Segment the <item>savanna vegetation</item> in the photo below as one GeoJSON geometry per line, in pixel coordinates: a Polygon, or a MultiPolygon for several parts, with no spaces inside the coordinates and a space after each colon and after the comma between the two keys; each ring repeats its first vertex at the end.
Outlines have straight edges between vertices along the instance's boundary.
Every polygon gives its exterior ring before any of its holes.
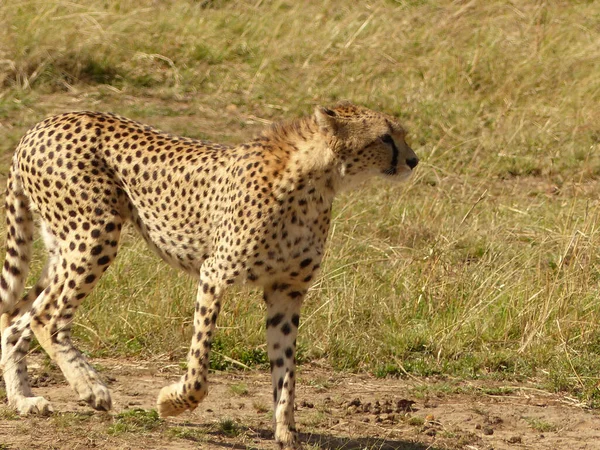
{"type": "MultiPolygon", "coordinates": [[[[138,1],[26,1],[1,3],[0,7],[0,173],[5,178],[12,151],[27,128],[49,114],[79,109],[110,110],[175,133],[227,143],[246,141],[270,122],[310,113],[316,104],[328,105],[346,99],[394,114],[408,127],[411,144],[422,160],[414,178],[402,186],[376,181],[337,198],[326,262],[304,308],[299,340],[299,362],[319,360],[341,371],[368,371],[379,376],[445,376],[471,378],[529,379],[552,391],[565,391],[592,406],[600,404],[600,256],[600,4],[592,1],[479,1],[377,0],[364,2],[271,0],[138,1]]],[[[123,238],[121,254],[77,315],[76,338],[89,354],[165,359],[184,363],[189,342],[195,282],[163,264],[132,231],[123,238]]],[[[227,296],[213,353],[214,369],[264,366],[264,308],[258,293],[242,289],[227,296]]],[[[43,245],[38,241],[33,273],[39,272],[43,261],[43,245]]]]}

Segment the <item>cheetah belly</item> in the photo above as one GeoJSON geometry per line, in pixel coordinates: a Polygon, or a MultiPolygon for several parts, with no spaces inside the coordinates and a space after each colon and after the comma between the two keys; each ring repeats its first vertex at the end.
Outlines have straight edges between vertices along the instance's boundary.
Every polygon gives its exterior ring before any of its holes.
{"type": "Polygon", "coordinates": [[[210,250],[206,226],[201,225],[201,220],[197,219],[192,220],[184,218],[176,222],[168,222],[157,220],[149,213],[140,212],[134,205],[132,209],[132,220],[135,226],[153,251],[171,266],[181,269],[195,276],[199,274],[202,263],[209,256],[210,250]]]}

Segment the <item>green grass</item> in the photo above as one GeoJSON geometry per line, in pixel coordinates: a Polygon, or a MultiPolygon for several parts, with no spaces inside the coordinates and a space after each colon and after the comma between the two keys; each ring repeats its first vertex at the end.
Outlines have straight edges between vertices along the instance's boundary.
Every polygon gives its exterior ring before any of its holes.
{"type": "Polygon", "coordinates": [[[207,431],[196,427],[186,426],[175,426],[168,428],[166,434],[171,437],[188,440],[196,442],[202,442],[206,439],[207,431]]]}
{"type": "Polygon", "coordinates": [[[237,396],[247,396],[249,393],[249,389],[246,383],[236,383],[231,385],[230,384],[229,388],[232,393],[237,396]]]}
{"type": "MultiPolygon", "coordinates": [[[[0,5],[0,172],[4,175],[12,150],[25,129],[48,114],[75,109],[112,110],[177,133],[228,143],[248,139],[268,122],[311,112],[315,104],[330,104],[344,98],[397,115],[410,131],[409,139],[422,160],[414,180],[400,187],[376,181],[338,198],[323,272],[310,292],[304,308],[299,340],[299,361],[323,359],[338,370],[369,371],[380,376],[433,375],[510,380],[533,379],[549,390],[569,392],[591,405],[600,405],[599,258],[600,119],[599,6],[596,2],[456,2],[450,1],[298,2],[279,0],[260,2],[95,2],[88,0],[75,3],[27,1],[0,5]]],[[[158,261],[137,238],[126,232],[120,255],[77,316],[76,338],[93,355],[161,356],[184,361],[190,336],[195,286],[188,278],[158,261]]],[[[264,308],[258,292],[235,291],[226,295],[212,368],[265,367],[264,308]]],[[[38,242],[34,271],[40,271],[42,254],[38,242]]]]}
{"type": "Polygon", "coordinates": [[[557,430],[557,426],[553,424],[542,419],[527,417],[522,418],[529,424],[531,428],[537,431],[542,433],[547,432],[552,432],[557,430]]]}
{"type": "Polygon", "coordinates": [[[235,437],[241,434],[242,431],[240,425],[232,419],[221,419],[218,424],[218,428],[219,432],[229,437],[235,437]]]}
{"type": "Polygon", "coordinates": [[[128,410],[115,415],[113,424],[108,427],[107,432],[110,435],[120,435],[126,433],[139,433],[148,432],[156,429],[162,425],[163,421],[159,418],[158,413],[155,409],[147,410],[139,408],[128,410]]]}
{"type": "Polygon", "coordinates": [[[53,425],[56,429],[60,429],[64,430],[68,429],[72,429],[79,426],[85,426],[86,422],[90,420],[92,416],[88,413],[70,412],[59,412],[61,413],[56,413],[51,416],[51,420],[53,425]]]}
{"type": "Polygon", "coordinates": [[[10,408],[2,407],[4,408],[0,408],[0,419],[5,420],[18,420],[20,416],[13,410],[15,409],[10,408]]]}

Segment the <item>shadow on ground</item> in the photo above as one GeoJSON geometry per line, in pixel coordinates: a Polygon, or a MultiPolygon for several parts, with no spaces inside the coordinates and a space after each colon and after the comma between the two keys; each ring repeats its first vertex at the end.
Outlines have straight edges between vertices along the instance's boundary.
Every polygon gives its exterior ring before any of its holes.
{"type": "Polygon", "coordinates": [[[390,440],[378,438],[372,438],[368,437],[362,438],[354,438],[334,437],[324,434],[313,434],[307,435],[301,434],[301,441],[306,444],[315,445],[322,449],[333,450],[343,449],[346,450],[362,450],[367,449],[390,450],[436,450],[436,448],[428,445],[401,440],[390,440]]]}
{"type": "MultiPolygon", "coordinates": [[[[363,450],[367,449],[388,450],[435,450],[438,448],[433,446],[402,440],[391,440],[387,439],[366,437],[362,438],[356,438],[334,437],[330,435],[317,433],[300,433],[300,439],[302,444],[316,446],[321,449],[326,450],[363,450]]],[[[274,438],[272,430],[260,429],[250,429],[242,428],[247,437],[254,435],[262,440],[270,441],[267,448],[274,447],[274,438]]],[[[204,442],[218,447],[234,449],[245,449],[252,448],[252,446],[228,443],[220,441],[205,440],[204,442]]],[[[223,432],[212,431],[208,434],[215,436],[224,436],[223,432]]],[[[264,443],[257,448],[265,448],[264,443]]]]}

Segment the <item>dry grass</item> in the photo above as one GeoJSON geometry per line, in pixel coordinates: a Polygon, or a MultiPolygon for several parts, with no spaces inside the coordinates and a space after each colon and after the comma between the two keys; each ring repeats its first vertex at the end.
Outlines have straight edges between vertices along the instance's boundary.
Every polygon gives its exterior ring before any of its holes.
{"type": "MultiPolygon", "coordinates": [[[[598,217],[600,114],[600,6],[593,1],[549,2],[383,1],[364,2],[222,1],[196,2],[20,2],[0,5],[0,103],[1,161],[5,162],[25,128],[49,113],[84,108],[116,111],[181,134],[230,142],[246,139],[271,120],[308,113],[315,103],[327,104],[345,98],[398,115],[411,131],[412,143],[423,161],[414,180],[400,188],[376,182],[338,199],[327,261],[306,303],[300,341],[302,359],[323,358],[336,367],[387,374],[450,374],[465,376],[535,377],[555,390],[568,390],[593,403],[599,397],[600,347],[598,285],[600,274],[598,217]]],[[[185,357],[194,285],[152,257],[139,241],[129,237],[120,256],[79,316],[78,334],[90,351],[185,357]]],[[[264,361],[262,306],[256,294],[244,292],[230,295],[221,320],[215,357],[218,368],[232,365],[230,358],[247,365],[264,361]]]]}

